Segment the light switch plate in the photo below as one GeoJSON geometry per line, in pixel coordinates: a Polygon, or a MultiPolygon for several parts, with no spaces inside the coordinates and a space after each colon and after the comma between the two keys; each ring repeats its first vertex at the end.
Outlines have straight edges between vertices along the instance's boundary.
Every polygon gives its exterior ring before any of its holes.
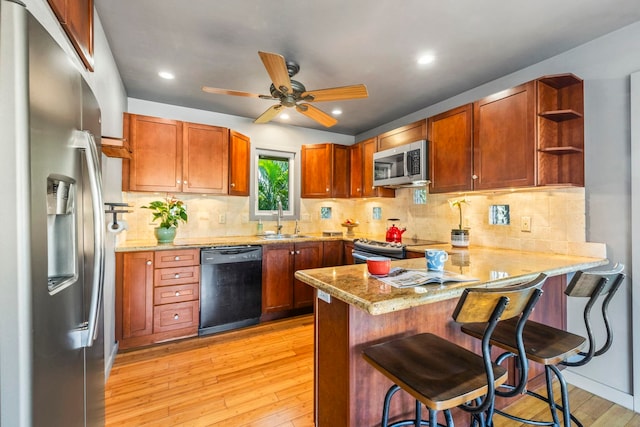
{"type": "Polygon", "coordinates": [[[529,216],[522,216],[521,219],[521,231],[524,232],[531,232],[531,217],[529,216]]]}

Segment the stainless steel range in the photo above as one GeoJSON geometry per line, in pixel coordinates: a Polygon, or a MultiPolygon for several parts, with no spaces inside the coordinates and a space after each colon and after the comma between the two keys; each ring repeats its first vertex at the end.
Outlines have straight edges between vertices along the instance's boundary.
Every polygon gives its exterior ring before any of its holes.
{"type": "Polygon", "coordinates": [[[402,259],[406,258],[407,246],[418,246],[440,244],[445,243],[443,242],[430,240],[410,239],[405,243],[399,243],[373,240],[363,239],[356,239],[354,242],[354,248],[352,252],[354,263],[357,264],[366,263],[367,258],[378,256],[387,257],[393,259],[402,259]]]}
{"type": "Polygon", "coordinates": [[[382,256],[394,259],[402,259],[406,258],[406,245],[399,243],[362,239],[356,239],[354,242],[354,248],[352,252],[354,263],[359,264],[366,263],[367,258],[378,256],[382,256]]]}

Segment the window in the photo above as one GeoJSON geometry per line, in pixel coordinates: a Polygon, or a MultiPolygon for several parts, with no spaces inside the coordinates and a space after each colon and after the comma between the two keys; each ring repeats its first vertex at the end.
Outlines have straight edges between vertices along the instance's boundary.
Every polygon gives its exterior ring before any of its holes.
{"type": "Polygon", "coordinates": [[[295,190],[295,153],[291,152],[269,150],[256,148],[255,152],[254,177],[254,183],[251,203],[253,207],[251,219],[256,220],[260,218],[268,220],[273,220],[278,208],[278,200],[282,203],[284,219],[297,219],[298,203],[295,190]]]}

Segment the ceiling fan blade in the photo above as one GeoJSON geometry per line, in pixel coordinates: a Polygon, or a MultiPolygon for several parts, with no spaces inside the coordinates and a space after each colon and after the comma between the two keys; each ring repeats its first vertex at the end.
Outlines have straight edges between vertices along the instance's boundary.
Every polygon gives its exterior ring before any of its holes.
{"type": "Polygon", "coordinates": [[[284,56],[273,53],[258,51],[259,55],[275,87],[282,92],[291,93],[292,91],[290,79],[284,56]],[[287,88],[285,90],[281,88],[287,88]]]}
{"type": "Polygon", "coordinates": [[[204,86],[202,89],[205,92],[215,94],[228,95],[248,97],[257,98],[261,95],[245,92],[232,90],[216,88],[204,86]]]}
{"type": "Polygon", "coordinates": [[[254,123],[260,124],[269,122],[270,121],[278,115],[281,111],[283,107],[283,106],[279,104],[275,104],[277,105],[274,105],[268,109],[257,118],[254,121],[254,123]]]}
{"type": "Polygon", "coordinates": [[[316,121],[326,127],[330,127],[334,125],[338,122],[335,118],[331,116],[319,109],[310,104],[300,104],[296,106],[297,111],[316,121]]]}
{"type": "Polygon", "coordinates": [[[368,94],[366,86],[363,83],[358,85],[355,85],[340,87],[315,90],[305,92],[300,96],[303,98],[308,95],[313,95],[313,100],[309,102],[333,101],[355,99],[360,98],[367,98],[368,94]]]}

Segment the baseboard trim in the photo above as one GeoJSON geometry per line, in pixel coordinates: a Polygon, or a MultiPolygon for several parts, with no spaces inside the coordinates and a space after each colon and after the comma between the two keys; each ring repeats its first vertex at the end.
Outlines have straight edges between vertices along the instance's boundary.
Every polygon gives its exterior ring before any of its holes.
{"type": "Polygon", "coordinates": [[[625,393],[598,382],[592,380],[569,370],[565,369],[563,372],[563,376],[568,383],[612,402],[635,412],[634,405],[634,400],[633,395],[625,393]]]}
{"type": "Polygon", "coordinates": [[[111,354],[106,358],[105,359],[105,384],[108,379],[112,368],[115,361],[116,356],[118,352],[119,343],[116,341],[112,348],[111,354]]]}

